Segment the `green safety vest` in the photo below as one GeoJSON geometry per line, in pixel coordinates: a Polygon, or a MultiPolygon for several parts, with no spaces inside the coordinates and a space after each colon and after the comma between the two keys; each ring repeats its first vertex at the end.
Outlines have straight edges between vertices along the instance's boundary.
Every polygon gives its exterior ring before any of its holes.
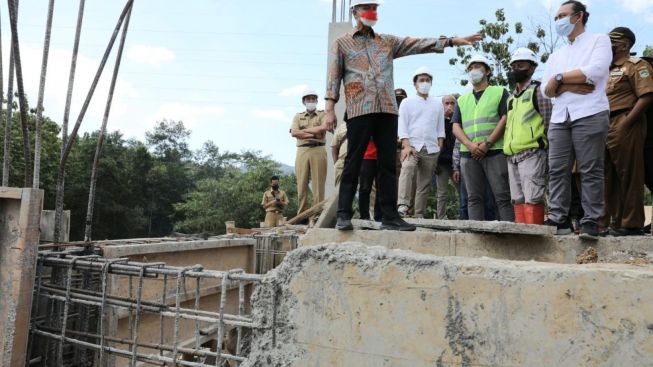
{"type": "MultiPolygon", "coordinates": [[[[498,113],[498,108],[504,93],[504,88],[497,86],[488,86],[477,103],[473,91],[458,98],[458,105],[460,109],[463,130],[467,136],[473,143],[486,142],[496,127],[501,118],[498,113]]],[[[491,150],[503,150],[503,136],[492,145],[491,150]]],[[[469,150],[465,145],[461,145],[461,152],[469,152],[469,150]]]]}
{"type": "Polygon", "coordinates": [[[535,149],[533,148],[545,149],[549,146],[545,133],[543,117],[535,108],[534,99],[538,84],[532,84],[519,96],[511,96],[508,103],[508,109],[506,129],[504,136],[505,141],[503,150],[505,154],[511,156],[528,149],[535,149]]]}

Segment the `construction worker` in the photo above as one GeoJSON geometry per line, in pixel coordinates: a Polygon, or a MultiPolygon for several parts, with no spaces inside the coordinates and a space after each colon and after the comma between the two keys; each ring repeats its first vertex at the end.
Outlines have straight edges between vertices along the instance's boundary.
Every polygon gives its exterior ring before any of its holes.
{"type": "MultiPolygon", "coordinates": [[[[452,155],[452,169],[453,171],[452,178],[458,189],[459,193],[459,220],[469,220],[468,207],[468,196],[465,185],[465,181],[460,168],[460,142],[456,139],[452,155]]],[[[484,184],[485,189],[484,202],[484,209],[485,221],[492,221],[497,220],[496,210],[496,206],[491,188],[486,177],[484,184]]]]}
{"type": "Polygon", "coordinates": [[[307,110],[298,114],[294,117],[290,131],[292,136],[297,139],[297,149],[295,165],[295,170],[297,181],[298,203],[298,215],[310,208],[308,202],[308,188],[310,180],[313,197],[313,207],[324,200],[325,184],[327,173],[327,159],[325,145],[325,135],[328,129],[324,123],[325,112],[317,110],[317,92],[313,89],[306,89],[302,94],[302,102],[307,110]]]}
{"type": "Polygon", "coordinates": [[[605,216],[602,224],[610,226],[609,234],[617,236],[643,235],[645,216],[643,205],[644,199],[644,162],[642,153],[646,137],[647,122],[645,113],[653,101],[653,68],[644,60],[630,55],[630,51],[636,40],[635,34],[627,27],[617,27],[609,33],[613,55],[608,86],[606,90],[610,105],[610,120],[605,155],[605,216]]]}
{"type": "Polygon", "coordinates": [[[445,137],[444,112],[442,98],[429,96],[434,74],[427,67],[421,67],[413,74],[413,83],[416,90],[416,95],[405,99],[399,109],[398,133],[403,147],[401,156],[402,166],[399,182],[398,205],[398,211],[401,216],[406,216],[409,208],[413,191],[415,191],[415,201],[414,216],[422,219],[425,213],[428,196],[434,172],[438,162],[438,157],[443,146],[445,137]]]}
{"type": "Polygon", "coordinates": [[[527,48],[520,48],[515,51],[510,61],[511,70],[509,76],[515,84],[515,90],[508,102],[508,108],[503,150],[507,157],[511,197],[513,204],[516,223],[537,224],[542,225],[544,221],[545,209],[545,178],[547,166],[547,155],[548,141],[546,137],[552,107],[550,99],[543,97],[539,82],[531,79],[538,65],[537,58],[534,52],[527,48]]]}
{"type": "Polygon", "coordinates": [[[377,10],[380,0],[351,0],[350,5],[356,24],[354,31],[335,40],[330,48],[329,55],[326,100],[326,124],[328,129],[332,129],[336,126],[335,104],[340,100],[340,90],[343,83],[345,92],[348,151],[339,190],[338,212],[336,228],[340,230],[352,230],[352,207],[363,156],[370,139],[372,136],[377,147],[379,171],[379,193],[381,197],[382,221],[382,228],[394,230],[415,230],[415,226],[407,223],[400,218],[397,211],[397,191],[395,169],[395,154],[397,134],[397,107],[394,90],[393,77],[393,59],[416,54],[443,52],[445,47],[468,45],[483,39],[479,33],[466,37],[415,38],[409,37],[404,38],[376,33],[373,28],[377,21],[377,10]]]}
{"type": "Polygon", "coordinates": [[[547,62],[543,77],[545,96],[549,98],[555,98],[548,134],[549,144],[549,208],[547,224],[556,227],[558,234],[571,234],[571,225],[568,218],[571,196],[570,187],[572,163],[575,156],[577,169],[581,178],[581,193],[584,216],[581,220],[580,237],[592,240],[598,239],[598,221],[604,211],[604,166],[605,144],[609,121],[609,105],[605,90],[609,75],[609,68],[612,58],[610,39],[607,35],[586,32],[585,27],[589,17],[586,6],[578,1],[567,1],[561,5],[555,16],[555,27],[559,37],[566,37],[569,43],[551,54],[547,62]],[[572,91],[568,88],[579,88],[572,91]]]}
{"type": "MultiPolygon", "coordinates": [[[[451,120],[455,109],[456,101],[456,97],[452,95],[447,95],[442,98],[444,110],[444,118],[445,136],[444,143],[439,155],[436,170],[437,200],[437,212],[436,214],[438,219],[447,219],[447,210],[449,191],[449,180],[453,180],[453,171],[452,167],[453,161],[452,157],[456,139],[453,133],[453,128],[451,120]]],[[[455,185],[457,191],[459,186],[455,185]]]]}
{"type": "Polygon", "coordinates": [[[265,228],[273,228],[279,226],[280,222],[283,217],[283,210],[288,206],[289,202],[286,193],[278,187],[280,187],[279,177],[275,175],[270,178],[270,188],[263,195],[261,205],[266,212],[265,221],[265,228]]]}
{"type": "Polygon", "coordinates": [[[339,186],[340,182],[347,152],[347,124],[341,124],[336,128],[331,144],[331,150],[332,158],[334,163],[335,175],[335,186],[339,186]]]}
{"type": "Polygon", "coordinates": [[[485,179],[489,182],[499,214],[499,220],[514,222],[514,213],[510,198],[510,192],[507,163],[503,150],[503,138],[506,121],[508,93],[503,87],[489,85],[489,78],[492,71],[489,60],[483,56],[477,54],[469,60],[467,68],[469,79],[473,87],[472,91],[458,98],[458,103],[452,119],[454,123],[453,130],[456,137],[461,143],[461,169],[468,196],[468,209],[469,219],[480,221],[485,219],[484,207],[485,179]]]}

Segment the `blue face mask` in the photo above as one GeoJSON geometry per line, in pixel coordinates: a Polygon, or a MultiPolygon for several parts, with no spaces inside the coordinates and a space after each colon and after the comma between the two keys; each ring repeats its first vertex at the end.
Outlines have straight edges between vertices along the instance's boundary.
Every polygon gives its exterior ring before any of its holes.
{"type": "Polygon", "coordinates": [[[566,37],[570,35],[573,31],[575,26],[575,23],[571,23],[571,19],[570,21],[571,16],[576,15],[574,14],[570,14],[572,15],[557,20],[555,23],[555,26],[557,34],[562,37],[566,37]]]}

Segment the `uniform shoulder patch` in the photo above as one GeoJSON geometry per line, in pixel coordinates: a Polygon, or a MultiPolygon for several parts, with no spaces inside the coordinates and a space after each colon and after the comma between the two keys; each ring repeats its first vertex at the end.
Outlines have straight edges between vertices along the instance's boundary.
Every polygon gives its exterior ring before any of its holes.
{"type": "Polygon", "coordinates": [[[635,64],[640,63],[638,62],[642,61],[644,60],[636,56],[630,56],[629,59],[629,61],[635,64]]]}
{"type": "Polygon", "coordinates": [[[650,75],[650,73],[648,69],[644,68],[639,70],[638,69],[638,73],[641,78],[648,78],[650,75]]]}

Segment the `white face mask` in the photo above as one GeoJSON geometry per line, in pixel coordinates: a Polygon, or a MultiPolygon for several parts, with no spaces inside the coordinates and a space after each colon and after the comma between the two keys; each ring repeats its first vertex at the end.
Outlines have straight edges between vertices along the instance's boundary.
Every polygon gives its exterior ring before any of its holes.
{"type": "Polygon", "coordinates": [[[555,23],[556,32],[559,36],[564,37],[566,37],[570,35],[573,31],[575,27],[575,23],[571,23],[571,18],[574,14],[571,15],[560,19],[558,19],[555,23]]]}
{"type": "Polygon", "coordinates": [[[428,95],[432,86],[433,85],[429,82],[421,82],[417,84],[417,91],[421,94],[428,95]]]}
{"type": "Polygon", "coordinates": [[[482,70],[478,69],[474,69],[469,72],[468,77],[469,75],[469,80],[473,85],[477,85],[481,83],[483,80],[485,76],[485,74],[482,70]]]}
{"type": "Polygon", "coordinates": [[[376,25],[377,21],[375,20],[371,20],[364,18],[361,17],[360,19],[362,24],[368,27],[373,27],[376,25]]]}
{"type": "Polygon", "coordinates": [[[317,102],[308,102],[305,104],[307,111],[315,111],[317,107],[317,102]]]}

